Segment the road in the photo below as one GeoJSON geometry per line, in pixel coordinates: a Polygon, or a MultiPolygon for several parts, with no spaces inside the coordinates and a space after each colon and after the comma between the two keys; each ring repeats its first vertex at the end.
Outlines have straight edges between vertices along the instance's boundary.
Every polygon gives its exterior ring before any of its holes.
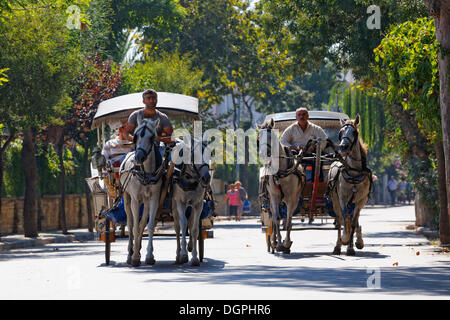
{"type": "MultiPolygon", "coordinates": [[[[112,256],[113,264],[109,266],[104,265],[103,243],[92,241],[81,243],[55,244],[31,249],[12,250],[0,253],[0,281],[2,287],[0,299],[168,299],[172,300],[195,299],[349,299],[450,299],[450,254],[415,232],[407,230],[406,226],[414,224],[414,206],[389,208],[364,209],[360,218],[366,247],[354,257],[347,257],[343,246],[343,256],[331,255],[336,239],[336,231],[309,230],[293,232],[291,254],[269,254],[266,250],[266,244],[257,219],[250,219],[237,222],[222,221],[214,223],[214,239],[207,239],[205,243],[205,259],[200,267],[174,265],[176,243],[174,237],[159,237],[154,241],[156,265],[133,268],[125,264],[127,240],[121,239],[113,243],[112,256]]],[[[143,247],[142,260],[146,257],[143,247]]]]}

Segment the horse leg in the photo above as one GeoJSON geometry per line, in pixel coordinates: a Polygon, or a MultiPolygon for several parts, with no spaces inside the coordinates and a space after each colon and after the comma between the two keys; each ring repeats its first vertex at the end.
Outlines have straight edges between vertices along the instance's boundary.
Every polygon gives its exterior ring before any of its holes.
{"type": "Polygon", "coordinates": [[[198,257],[197,248],[198,239],[199,235],[199,225],[198,221],[200,217],[202,208],[203,208],[203,202],[201,202],[192,207],[192,213],[190,219],[191,217],[190,231],[192,242],[192,257],[190,261],[190,265],[193,266],[200,266],[200,261],[198,257]]]}
{"type": "Polygon", "coordinates": [[[131,261],[132,266],[136,267],[140,266],[140,261],[141,237],[142,237],[139,233],[139,214],[140,204],[137,199],[132,199],[131,203],[131,207],[133,224],[133,232],[134,240],[133,253],[131,261]]]}
{"type": "Polygon", "coordinates": [[[149,202],[149,214],[148,229],[149,237],[147,249],[147,253],[145,263],[149,265],[151,265],[155,264],[155,261],[153,253],[153,238],[155,226],[155,219],[158,207],[158,200],[157,198],[155,199],[151,199],[149,202]]]}
{"type": "MultiPolygon", "coordinates": [[[[177,209],[179,213],[179,217],[181,233],[181,245],[179,259],[178,263],[183,264],[187,262],[188,262],[188,255],[186,247],[187,244],[186,239],[187,222],[186,213],[186,206],[180,201],[178,201],[177,205],[177,209]]],[[[192,212],[191,215],[192,217],[192,212]]]]}
{"type": "Polygon", "coordinates": [[[174,227],[176,234],[176,240],[177,244],[176,253],[176,258],[175,263],[178,264],[179,264],[180,249],[180,235],[181,237],[180,228],[180,224],[179,213],[177,207],[177,203],[175,199],[173,199],[172,204],[172,212],[174,219],[174,227]]]}
{"type": "Polygon", "coordinates": [[[129,232],[128,249],[127,264],[131,264],[131,261],[133,253],[133,217],[131,207],[131,197],[126,192],[124,195],[124,207],[126,212],[127,218],[127,227],[129,232]]]}
{"type": "Polygon", "coordinates": [[[358,225],[356,229],[356,236],[357,238],[355,244],[356,248],[360,250],[364,248],[364,242],[362,236],[362,229],[358,222],[358,225]]]}
{"type": "Polygon", "coordinates": [[[288,212],[286,220],[286,235],[285,239],[283,243],[284,251],[284,253],[290,253],[290,248],[293,242],[291,241],[290,237],[292,226],[292,222],[293,214],[297,206],[297,202],[296,204],[295,201],[289,201],[288,205],[287,206],[287,212],[288,212]]]}
{"type": "Polygon", "coordinates": [[[284,250],[282,242],[281,230],[280,226],[281,218],[279,210],[280,200],[281,195],[276,194],[272,195],[271,193],[270,198],[270,205],[272,213],[272,226],[273,230],[272,235],[272,246],[276,251],[281,252],[284,250]]]}
{"type": "Polygon", "coordinates": [[[337,216],[335,221],[336,223],[335,227],[337,228],[338,234],[335,249],[334,247],[333,255],[340,255],[341,253],[342,242],[341,227],[343,222],[343,218],[341,209],[337,195],[333,195],[332,198],[333,204],[333,208],[337,216]]]}

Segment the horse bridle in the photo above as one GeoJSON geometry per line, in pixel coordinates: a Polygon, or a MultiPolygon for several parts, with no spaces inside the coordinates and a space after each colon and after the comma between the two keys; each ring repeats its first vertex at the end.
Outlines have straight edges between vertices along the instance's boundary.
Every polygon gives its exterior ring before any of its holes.
{"type": "Polygon", "coordinates": [[[340,142],[344,139],[348,139],[350,141],[350,145],[349,149],[352,149],[357,141],[358,141],[358,131],[353,125],[349,124],[344,124],[346,125],[342,126],[339,132],[338,138],[340,142]],[[348,131],[356,132],[352,135],[352,139],[346,135],[350,132],[348,131]]]}
{"type": "MultiPolygon", "coordinates": [[[[152,136],[151,140],[154,140],[155,135],[153,131],[147,126],[147,122],[146,122],[138,128],[134,134],[133,141],[134,144],[136,145],[138,134],[140,134],[140,137],[143,138],[145,134],[145,131],[148,130],[152,135],[152,136]]],[[[144,156],[144,159],[146,159],[152,150],[153,146],[153,141],[151,141],[150,146],[149,150],[145,150],[145,149],[141,147],[137,147],[135,151],[139,151],[143,152],[144,156]]]]}
{"type": "MultiPolygon", "coordinates": [[[[271,134],[272,128],[268,127],[270,128],[261,128],[261,130],[265,130],[266,135],[268,135],[268,137],[266,139],[266,144],[268,151],[267,157],[271,157],[271,149],[272,145],[271,141],[272,133],[271,134]]],[[[258,135],[257,143],[257,147],[259,150],[260,144],[260,140],[258,135]]]]}
{"type": "MultiPolygon", "coordinates": [[[[183,161],[180,176],[186,175],[187,174],[191,178],[200,182],[201,184],[201,173],[200,173],[203,167],[208,167],[209,170],[209,164],[205,162],[203,163],[198,167],[194,164],[185,164],[183,161]],[[191,175],[191,172],[189,172],[185,169],[192,167],[195,174],[195,176],[191,175]]],[[[194,152],[195,148],[191,148],[191,159],[194,159],[194,152]]],[[[205,145],[206,144],[202,143],[202,152],[204,151],[205,145]]]]}

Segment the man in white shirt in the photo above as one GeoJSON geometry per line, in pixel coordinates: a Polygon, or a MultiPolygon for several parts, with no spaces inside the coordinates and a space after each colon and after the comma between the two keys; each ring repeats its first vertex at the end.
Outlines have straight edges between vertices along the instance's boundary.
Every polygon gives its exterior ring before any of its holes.
{"type": "MultiPolygon", "coordinates": [[[[323,151],[327,143],[327,136],[322,128],[308,121],[309,117],[308,109],[304,108],[300,108],[296,110],[296,118],[297,122],[291,125],[285,129],[281,136],[280,141],[281,145],[290,149],[298,152],[304,148],[309,140],[314,139],[321,138],[320,146],[323,151]]],[[[314,146],[311,146],[308,150],[304,150],[305,153],[309,153],[314,150],[314,146]]]]}

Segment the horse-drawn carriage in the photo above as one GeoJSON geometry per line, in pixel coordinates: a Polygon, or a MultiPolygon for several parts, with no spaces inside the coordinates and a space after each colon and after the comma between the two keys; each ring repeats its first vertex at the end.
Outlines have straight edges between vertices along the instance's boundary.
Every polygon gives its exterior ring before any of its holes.
{"type": "MultiPolygon", "coordinates": [[[[340,232],[341,225],[336,208],[338,201],[333,205],[328,178],[330,169],[337,172],[344,166],[348,169],[348,164],[336,150],[337,145],[342,143],[344,129],[350,124],[344,125],[350,120],[348,116],[342,113],[323,111],[309,111],[309,121],[323,128],[328,137],[325,147],[316,148],[312,154],[293,154],[279,145],[280,153],[278,157],[280,161],[280,168],[276,174],[269,174],[266,166],[260,169],[260,182],[273,190],[271,197],[266,189],[260,195],[262,232],[265,233],[268,252],[281,251],[289,254],[291,245],[290,236],[290,230],[320,229],[325,230],[339,229],[338,245],[341,241],[340,232]],[[295,215],[302,223],[308,218],[309,223],[298,228],[292,228],[292,220],[295,215]],[[284,220],[284,228],[287,232],[285,242],[280,243],[281,238],[280,227],[277,221],[284,220]],[[322,224],[330,219],[334,222],[334,226],[325,228],[322,224]],[[339,170],[335,170],[340,162],[341,164],[339,170]],[[320,220],[320,225],[312,222],[320,220]]],[[[295,112],[285,112],[267,116],[260,134],[269,134],[272,129],[276,129],[281,133],[290,125],[297,121],[295,112]]],[[[347,218],[343,228],[353,234],[353,224],[359,230],[356,235],[360,238],[360,228],[356,218],[352,220],[353,211],[344,209],[343,217],[347,218]]],[[[359,144],[356,126],[351,125],[354,130],[351,134],[352,143],[351,147],[359,144]]],[[[354,180],[349,182],[354,191],[366,175],[362,175],[358,181],[354,180]]],[[[313,139],[307,144],[316,145],[321,143],[320,139],[313,139]]],[[[340,179],[333,171],[331,184],[335,184],[334,178],[340,179]]],[[[358,248],[363,246],[361,237],[360,244],[358,248]]],[[[346,170],[343,176],[348,176],[346,170]]],[[[364,172],[366,172],[365,163],[364,164],[364,172]]]]}
{"type": "MultiPolygon", "coordinates": [[[[181,171],[171,157],[171,153],[175,145],[169,146],[160,145],[155,141],[153,131],[158,126],[150,121],[142,121],[142,126],[135,129],[135,135],[140,132],[139,137],[135,137],[134,143],[130,143],[136,151],[131,152],[122,158],[123,162],[129,162],[131,166],[127,171],[122,162],[117,165],[107,165],[105,158],[101,153],[101,148],[105,146],[107,135],[116,128],[134,111],[143,108],[142,93],[136,93],[113,98],[100,103],[92,125],[92,130],[97,130],[98,140],[96,154],[92,157],[91,178],[86,179],[92,193],[95,213],[95,227],[100,239],[105,243],[105,258],[107,266],[110,261],[111,244],[116,238],[116,227],[120,227],[124,236],[126,223],[130,240],[128,263],[131,263],[131,255],[133,251],[132,240],[139,234],[141,239],[146,223],[140,221],[148,217],[149,246],[153,235],[168,235],[164,233],[154,233],[154,228],[158,222],[174,222],[178,240],[180,232],[177,228],[178,219],[174,221],[173,212],[177,208],[172,208],[172,195],[174,187],[174,180],[183,180],[182,174],[186,171],[184,163],[181,171]],[[140,229],[134,229],[129,218],[136,218],[130,214],[133,200],[126,189],[131,185],[130,180],[139,180],[142,186],[154,188],[153,193],[157,194],[155,209],[148,210],[151,205],[142,203],[139,206],[139,217],[135,228],[138,224],[140,229]],[[152,140],[143,160],[150,162],[151,157],[157,168],[145,173],[145,164],[137,166],[134,155],[144,150],[146,145],[147,134],[152,140]],[[144,149],[140,148],[140,143],[144,145],[144,149]]],[[[186,121],[194,121],[199,119],[198,106],[198,99],[184,95],[163,92],[159,92],[157,109],[167,115],[171,121],[178,121],[186,124],[186,121]]],[[[204,258],[204,239],[212,237],[214,202],[208,180],[202,187],[204,192],[203,205],[199,219],[195,224],[198,228],[198,245],[200,261],[204,258]]],[[[183,214],[189,214],[194,210],[190,207],[183,207],[183,214]]],[[[137,266],[141,263],[133,256],[133,265],[137,266]]],[[[134,246],[134,251],[140,250],[140,238],[139,244],[134,246]]],[[[187,167],[191,167],[196,170],[195,164],[187,167]]],[[[182,230],[184,238],[186,230],[182,230]]],[[[196,243],[195,238],[191,240],[196,243]]]]}

